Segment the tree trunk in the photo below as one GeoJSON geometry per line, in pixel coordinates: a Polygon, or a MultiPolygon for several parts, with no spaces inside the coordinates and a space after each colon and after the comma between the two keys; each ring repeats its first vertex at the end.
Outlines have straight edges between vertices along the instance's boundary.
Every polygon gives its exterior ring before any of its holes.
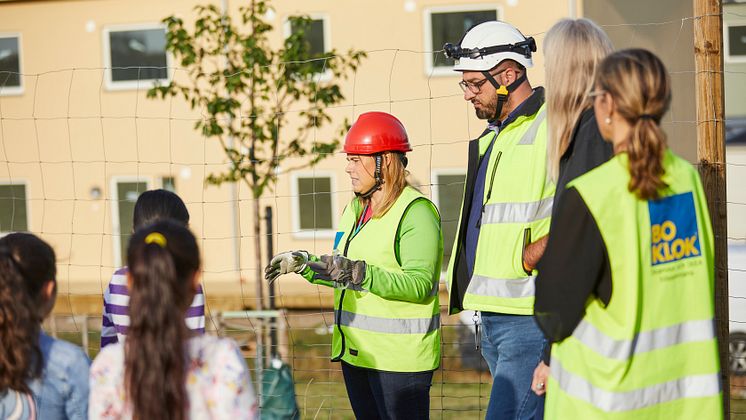
{"type": "Polygon", "coordinates": [[[253,226],[255,258],[255,282],[256,298],[255,309],[260,310],[264,309],[263,290],[263,265],[261,247],[262,238],[261,233],[261,224],[260,203],[259,198],[254,198],[254,215],[253,226]]]}
{"type": "MultiPolygon", "coordinates": [[[[255,292],[256,290],[255,310],[260,311],[264,309],[263,290],[264,283],[263,270],[263,265],[261,249],[261,225],[260,202],[258,197],[254,197],[254,218],[253,223],[255,258],[255,292]]],[[[262,379],[262,374],[266,359],[264,318],[260,317],[255,321],[255,331],[257,343],[256,354],[257,375],[261,384],[262,379]]],[[[259,392],[261,394],[261,385],[259,392]]]]}
{"type": "MultiPolygon", "coordinates": [[[[254,215],[253,226],[254,238],[255,260],[256,299],[255,310],[261,310],[264,308],[263,295],[263,286],[261,246],[261,219],[259,199],[261,195],[258,174],[258,169],[255,165],[251,174],[252,180],[250,186],[254,200],[254,215]]],[[[251,67],[252,74],[251,81],[251,89],[249,95],[250,108],[251,115],[254,115],[255,109],[256,64],[251,67]]],[[[253,165],[257,164],[255,152],[256,145],[255,118],[251,118],[251,145],[249,151],[249,158],[253,165]]],[[[255,0],[250,2],[251,16],[255,17],[255,0]]],[[[254,22],[252,19],[252,33],[255,33],[254,22]]]]}

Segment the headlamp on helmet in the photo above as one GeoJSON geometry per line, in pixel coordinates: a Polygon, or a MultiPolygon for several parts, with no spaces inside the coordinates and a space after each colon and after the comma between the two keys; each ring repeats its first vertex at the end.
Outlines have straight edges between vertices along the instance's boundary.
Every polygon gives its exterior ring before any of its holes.
{"type": "Polygon", "coordinates": [[[445,56],[448,58],[457,60],[462,58],[479,59],[489,55],[498,53],[509,52],[520,54],[527,58],[531,58],[532,53],[537,51],[536,43],[533,37],[527,37],[524,41],[513,44],[496,45],[482,48],[464,48],[450,43],[446,43],[443,48],[445,56]]]}

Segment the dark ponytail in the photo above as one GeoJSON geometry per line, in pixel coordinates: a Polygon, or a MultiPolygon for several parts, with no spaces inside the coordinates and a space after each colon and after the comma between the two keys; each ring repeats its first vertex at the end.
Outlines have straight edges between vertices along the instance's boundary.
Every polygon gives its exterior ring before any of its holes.
{"type": "Polygon", "coordinates": [[[183,319],[195,293],[193,279],[200,266],[200,259],[196,239],[187,228],[172,221],[163,220],[136,231],[130,241],[128,251],[128,266],[132,281],[130,296],[130,324],[125,345],[125,385],[128,401],[132,406],[134,419],[139,420],[159,418],[186,419],[188,402],[185,385],[187,368],[186,345],[189,333],[183,319]]]}
{"type": "Polygon", "coordinates": [[[663,159],[667,146],[666,135],[659,125],[662,118],[669,108],[671,100],[671,83],[667,70],[659,58],[649,51],[642,49],[629,49],[616,52],[608,56],[602,63],[597,74],[596,85],[611,95],[616,106],[616,110],[632,127],[630,134],[622,149],[628,153],[630,178],[628,189],[643,200],[658,199],[661,190],[668,186],[662,179],[664,174],[663,159]]]}
{"type": "Polygon", "coordinates": [[[40,310],[47,306],[41,296],[42,287],[49,281],[55,281],[56,271],[54,252],[50,246],[32,234],[24,233],[12,233],[0,239],[0,394],[10,389],[30,394],[27,381],[42,376],[42,354],[39,346],[40,324],[45,314],[40,310]]]}

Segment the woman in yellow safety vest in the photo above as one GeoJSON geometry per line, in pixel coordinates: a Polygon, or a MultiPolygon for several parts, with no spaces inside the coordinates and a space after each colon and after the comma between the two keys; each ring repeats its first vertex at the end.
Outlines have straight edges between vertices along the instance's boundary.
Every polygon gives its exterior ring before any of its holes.
{"type": "Polygon", "coordinates": [[[714,291],[713,238],[705,196],[696,169],[668,149],[666,136],[659,124],[671,102],[671,80],[661,60],[650,52],[639,48],[612,53],[599,66],[593,93],[595,115],[602,137],[613,144],[614,158],[570,182],[559,204],[545,254],[539,264],[536,284],[535,319],[552,345],[545,418],[644,419],[674,418],[679,419],[722,418],[717,343],[713,326],[714,291]]]}
{"type": "Polygon", "coordinates": [[[438,291],[443,246],[439,215],[433,203],[406,182],[406,153],[412,150],[404,127],[393,115],[380,112],[363,113],[348,132],[344,147],[348,162],[346,168],[356,195],[344,210],[336,235],[332,255],[314,256],[305,251],[284,252],[274,257],[266,270],[266,278],[271,281],[286,273],[298,273],[312,283],[335,288],[334,310],[335,322],[332,345],[332,361],[341,361],[346,388],[356,419],[416,419],[429,417],[429,393],[433,372],[440,364],[440,317],[438,291]]]}

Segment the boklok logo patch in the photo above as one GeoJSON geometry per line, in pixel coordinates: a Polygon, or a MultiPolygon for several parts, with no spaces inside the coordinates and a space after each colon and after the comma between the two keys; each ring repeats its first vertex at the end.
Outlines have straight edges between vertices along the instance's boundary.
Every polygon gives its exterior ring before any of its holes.
{"type": "Polygon", "coordinates": [[[652,265],[664,264],[702,255],[698,235],[698,227],[692,192],[685,193],[663,198],[659,200],[652,200],[648,202],[651,226],[652,265]]]}

